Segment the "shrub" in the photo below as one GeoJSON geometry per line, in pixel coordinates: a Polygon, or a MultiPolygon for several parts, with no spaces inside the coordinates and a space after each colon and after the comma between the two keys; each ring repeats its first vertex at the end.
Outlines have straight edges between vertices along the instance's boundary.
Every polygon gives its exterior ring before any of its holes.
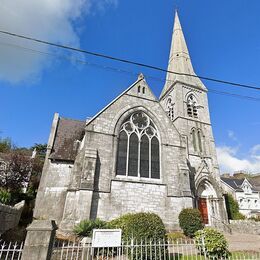
{"type": "MultiPolygon", "coordinates": [[[[164,225],[160,217],[153,213],[137,213],[135,214],[127,214],[120,217],[110,222],[109,225],[112,228],[122,228],[122,233],[123,241],[128,241],[128,243],[133,239],[135,243],[149,243],[151,239],[157,244],[165,238],[166,232],[164,225]]],[[[147,259],[146,256],[149,259],[159,260],[161,255],[167,255],[167,248],[163,246],[155,248],[153,246],[151,250],[149,249],[148,255],[143,253],[141,247],[131,247],[127,252],[132,260],[137,260],[147,259]]]]}
{"type": "Polygon", "coordinates": [[[245,215],[244,215],[241,213],[240,212],[236,212],[234,216],[234,220],[245,220],[246,219],[245,215]]]}
{"type": "Polygon", "coordinates": [[[10,204],[11,200],[11,193],[4,189],[0,189],[0,203],[5,204],[10,204]]]}
{"type": "Polygon", "coordinates": [[[182,232],[176,231],[178,232],[171,232],[166,234],[167,239],[171,242],[175,242],[181,239],[185,239],[186,237],[182,232]]]}
{"type": "Polygon", "coordinates": [[[107,228],[107,222],[103,221],[99,219],[94,219],[96,220],[82,220],[79,224],[75,226],[73,232],[80,236],[85,236],[90,237],[92,234],[93,229],[98,229],[107,228]]]}
{"type": "Polygon", "coordinates": [[[248,219],[250,220],[258,222],[260,222],[260,216],[252,216],[248,219]]]}
{"type": "Polygon", "coordinates": [[[111,221],[109,224],[110,227],[117,228],[121,228],[123,233],[123,238],[126,239],[137,239],[135,240],[153,239],[157,240],[165,238],[166,232],[164,225],[160,217],[157,215],[153,213],[136,213],[134,214],[127,214],[120,217],[111,221]]]}
{"type": "Polygon", "coordinates": [[[212,228],[205,228],[205,229],[197,231],[195,234],[195,240],[198,248],[202,254],[206,254],[209,259],[219,259],[226,258],[229,256],[228,245],[227,241],[222,233],[212,228]]]}
{"type": "Polygon", "coordinates": [[[245,216],[239,212],[239,207],[238,203],[233,197],[231,194],[226,194],[225,197],[225,201],[227,210],[228,218],[232,220],[246,219],[245,218],[245,216]]]}
{"type": "Polygon", "coordinates": [[[179,215],[179,224],[183,231],[185,235],[190,237],[194,237],[195,232],[203,228],[203,224],[201,214],[199,210],[197,209],[190,208],[186,208],[181,211],[179,215]]]}

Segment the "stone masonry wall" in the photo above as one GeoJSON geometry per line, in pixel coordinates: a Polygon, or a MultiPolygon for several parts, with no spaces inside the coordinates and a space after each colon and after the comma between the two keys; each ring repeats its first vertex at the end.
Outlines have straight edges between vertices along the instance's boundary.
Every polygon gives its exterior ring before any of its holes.
{"type": "Polygon", "coordinates": [[[6,231],[18,225],[21,215],[25,202],[26,201],[22,201],[18,203],[13,207],[9,206],[0,203],[0,235],[6,231]]]}
{"type": "Polygon", "coordinates": [[[260,235],[260,222],[258,222],[251,220],[230,220],[229,228],[230,227],[232,231],[232,232],[236,233],[240,233],[255,234],[260,235]]]}
{"type": "Polygon", "coordinates": [[[70,182],[73,165],[68,163],[49,162],[47,168],[47,173],[44,177],[44,184],[42,188],[37,195],[36,205],[34,215],[35,219],[54,219],[58,223],[62,220],[64,206],[66,197],[67,189],[70,182]]]}
{"type": "Polygon", "coordinates": [[[106,220],[110,220],[127,213],[146,212],[151,212],[159,215],[162,219],[167,228],[172,229],[176,228],[178,225],[178,216],[182,208],[188,207],[192,207],[192,202],[191,198],[184,197],[180,198],[174,197],[167,197],[167,189],[166,185],[158,183],[140,182],[117,180],[112,180],[111,187],[111,193],[99,193],[94,196],[95,200],[93,204],[95,209],[92,208],[92,213],[96,210],[96,217],[106,220]]]}

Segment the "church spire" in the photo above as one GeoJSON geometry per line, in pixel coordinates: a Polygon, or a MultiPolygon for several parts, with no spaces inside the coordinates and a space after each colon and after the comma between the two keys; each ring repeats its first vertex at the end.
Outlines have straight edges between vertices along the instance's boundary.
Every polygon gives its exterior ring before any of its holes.
{"type": "MultiPolygon", "coordinates": [[[[178,15],[176,10],[175,16],[173,32],[169,59],[168,66],[168,71],[193,75],[196,75],[193,69],[189,53],[187,46],[182,29],[178,15]]],[[[174,82],[178,81],[189,84],[198,88],[206,89],[202,82],[201,82],[199,78],[189,76],[173,74],[168,72],[166,78],[166,82],[161,94],[161,99],[168,90],[169,90],[174,82]]]]}

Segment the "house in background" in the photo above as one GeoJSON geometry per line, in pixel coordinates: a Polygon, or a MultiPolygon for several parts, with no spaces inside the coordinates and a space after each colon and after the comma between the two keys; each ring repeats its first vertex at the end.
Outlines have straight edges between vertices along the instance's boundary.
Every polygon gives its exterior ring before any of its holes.
{"type": "Polygon", "coordinates": [[[256,216],[256,215],[260,215],[260,187],[254,184],[254,178],[246,179],[248,178],[235,178],[231,176],[229,177],[221,177],[221,181],[223,190],[227,193],[231,194],[235,199],[238,203],[239,207],[240,214],[241,213],[247,217],[256,216]]]}

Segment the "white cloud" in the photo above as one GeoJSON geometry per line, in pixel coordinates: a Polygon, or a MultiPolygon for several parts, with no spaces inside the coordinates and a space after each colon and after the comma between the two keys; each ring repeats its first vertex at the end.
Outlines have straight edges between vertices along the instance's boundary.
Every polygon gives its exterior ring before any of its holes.
{"type": "Polygon", "coordinates": [[[235,135],[234,131],[230,130],[228,130],[228,136],[231,140],[236,141],[237,141],[237,139],[235,135]]]}
{"type": "MultiPolygon", "coordinates": [[[[78,32],[76,31],[75,23],[81,20],[84,15],[91,13],[89,12],[103,11],[107,5],[116,5],[118,0],[10,0],[2,0],[0,11],[0,30],[8,31],[33,37],[56,43],[78,47],[80,43],[78,32]]],[[[43,55],[33,53],[6,45],[10,43],[24,46],[28,48],[35,49],[46,52],[50,47],[0,34],[0,79],[14,83],[24,80],[31,79],[36,79],[40,76],[43,69],[50,64],[50,60],[43,55]]]]}
{"type": "Polygon", "coordinates": [[[253,147],[250,150],[249,154],[247,158],[239,158],[237,154],[239,148],[235,147],[231,147],[227,146],[217,147],[217,151],[218,161],[220,166],[221,172],[227,172],[232,173],[235,171],[243,170],[246,171],[253,173],[259,173],[260,171],[260,144],[258,144],[253,147]]]}

